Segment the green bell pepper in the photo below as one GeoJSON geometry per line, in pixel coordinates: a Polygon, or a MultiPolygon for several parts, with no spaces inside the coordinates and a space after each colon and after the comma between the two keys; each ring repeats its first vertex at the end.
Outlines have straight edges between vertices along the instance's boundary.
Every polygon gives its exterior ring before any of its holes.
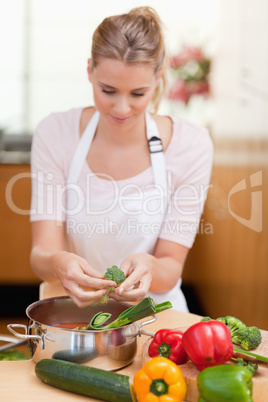
{"type": "Polygon", "coordinates": [[[252,372],[245,367],[241,367],[236,365],[226,364],[207,368],[200,372],[197,378],[197,383],[200,396],[198,402],[225,402],[229,401],[238,402],[253,402],[252,395],[252,389],[253,385],[252,380],[252,372]]]}

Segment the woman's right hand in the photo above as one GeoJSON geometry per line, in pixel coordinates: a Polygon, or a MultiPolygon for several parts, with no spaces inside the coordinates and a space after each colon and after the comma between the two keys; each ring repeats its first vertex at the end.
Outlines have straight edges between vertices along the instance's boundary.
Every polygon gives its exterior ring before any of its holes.
{"type": "Polygon", "coordinates": [[[66,292],[78,307],[82,308],[92,304],[100,300],[103,295],[107,293],[107,287],[112,287],[116,286],[115,282],[103,278],[103,275],[94,269],[81,257],[72,253],[64,251],[56,252],[52,258],[55,272],[66,292]]]}
{"type": "Polygon", "coordinates": [[[59,279],[67,293],[78,307],[82,308],[99,301],[102,296],[107,292],[106,288],[115,286],[115,282],[104,279],[102,274],[94,269],[81,257],[73,253],[64,251],[65,232],[66,232],[64,224],[59,225],[54,221],[37,221],[32,223],[32,235],[33,243],[30,260],[33,271],[41,280],[49,282],[54,282],[59,279]]]}

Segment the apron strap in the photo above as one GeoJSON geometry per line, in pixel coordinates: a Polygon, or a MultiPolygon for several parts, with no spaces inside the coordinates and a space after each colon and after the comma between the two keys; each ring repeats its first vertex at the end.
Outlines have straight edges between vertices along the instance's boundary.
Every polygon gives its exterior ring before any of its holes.
{"type": "Polygon", "coordinates": [[[84,132],[75,151],[70,167],[69,174],[67,181],[67,184],[73,184],[77,183],[78,179],[79,178],[85,161],[92,141],[98,124],[100,114],[97,110],[91,119],[84,132]]]}
{"type": "Polygon", "coordinates": [[[168,195],[167,180],[166,169],[164,156],[162,143],[155,120],[152,117],[149,113],[146,113],[146,130],[149,147],[150,153],[151,162],[153,171],[154,179],[155,184],[159,186],[162,189],[166,204],[167,202],[168,195]]]}

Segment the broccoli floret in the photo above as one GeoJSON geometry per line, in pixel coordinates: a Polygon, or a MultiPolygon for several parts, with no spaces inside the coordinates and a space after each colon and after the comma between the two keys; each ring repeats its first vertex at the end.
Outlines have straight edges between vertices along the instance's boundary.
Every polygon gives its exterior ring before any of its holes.
{"type": "Polygon", "coordinates": [[[115,281],[118,287],[125,279],[125,276],[123,271],[116,266],[115,265],[110,268],[107,268],[106,272],[105,272],[104,276],[106,279],[115,281]]]}
{"type": "Polygon", "coordinates": [[[236,365],[245,367],[250,371],[251,371],[254,376],[255,373],[258,369],[258,365],[256,362],[254,365],[254,363],[244,359],[240,358],[238,358],[236,364],[236,365]]]}
{"type": "Polygon", "coordinates": [[[203,317],[200,321],[209,321],[213,319],[208,316],[203,317]]]}
{"type": "Polygon", "coordinates": [[[229,329],[230,330],[233,343],[240,345],[240,339],[238,336],[238,331],[245,331],[247,328],[247,326],[239,319],[235,317],[231,316],[227,316],[223,317],[220,317],[216,319],[226,324],[229,329]]]}
{"type": "Polygon", "coordinates": [[[238,330],[235,341],[233,339],[233,343],[240,345],[243,349],[248,350],[254,349],[259,346],[262,340],[262,337],[260,331],[257,327],[253,326],[252,327],[248,327],[245,329],[238,330]]]}
{"type": "Polygon", "coordinates": [[[239,319],[235,317],[230,316],[221,317],[217,318],[218,321],[225,323],[230,330],[233,344],[240,345],[243,349],[248,350],[254,349],[260,344],[262,339],[260,331],[257,327],[248,327],[239,319]]]}
{"type": "MultiPolygon", "coordinates": [[[[109,280],[116,282],[117,286],[115,287],[118,287],[123,281],[124,283],[125,277],[124,272],[116,266],[115,265],[110,268],[107,268],[106,273],[105,271],[104,277],[109,280]]],[[[108,302],[109,298],[109,294],[114,291],[115,288],[113,287],[108,287],[108,293],[105,294],[101,299],[101,303],[104,304],[108,302]]]]}

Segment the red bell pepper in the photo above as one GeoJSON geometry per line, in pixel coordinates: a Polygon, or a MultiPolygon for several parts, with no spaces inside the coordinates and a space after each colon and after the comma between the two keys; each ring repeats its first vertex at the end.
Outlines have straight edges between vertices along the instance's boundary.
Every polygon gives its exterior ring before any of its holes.
{"type": "Polygon", "coordinates": [[[231,333],[228,327],[224,323],[214,320],[197,323],[188,328],[183,335],[182,343],[190,359],[197,369],[201,371],[208,367],[223,364],[229,360],[233,355],[233,347],[231,333]]]}
{"type": "Polygon", "coordinates": [[[154,337],[149,346],[148,351],[149,356],[152,357],[162,356],[167,358],[175,363],[179,365],[186,363],[189,358],[183,346],[182,341],[183,332],[178,330],[166,329],[161,329],[155,333],[154,337]]]}

